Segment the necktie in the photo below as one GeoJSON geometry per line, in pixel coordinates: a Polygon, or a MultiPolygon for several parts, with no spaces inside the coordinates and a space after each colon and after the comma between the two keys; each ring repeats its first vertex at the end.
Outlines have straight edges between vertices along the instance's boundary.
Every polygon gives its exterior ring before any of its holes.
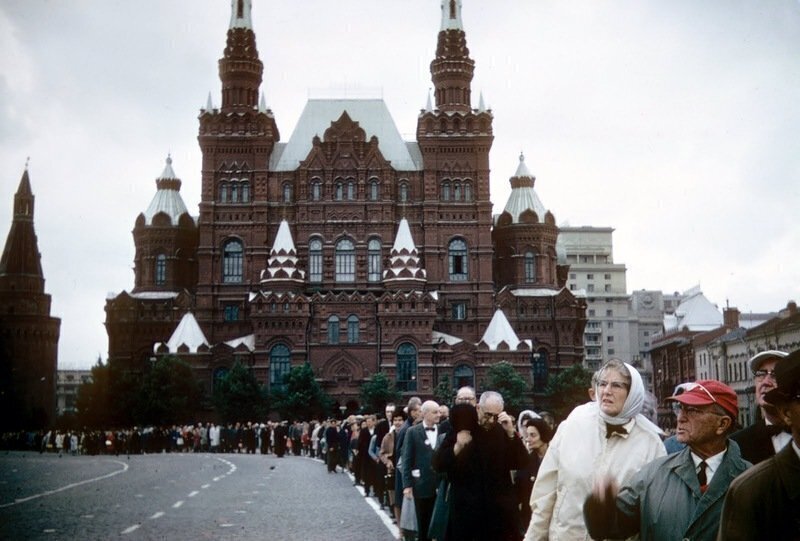
{"type": "Polygon", "coordinates": [[[425,430],[428,431],[435,431],[435,427],[425,427],[425,430]]]}
{"type": "Polygon", "coordinates": [[[705,493],[707,489],[707,478],[706,471],[707,463],[703,460],[699,465],[698,475],[698,479],[700,486],[701,492],[705,493]]]}
{"type": "Polygon", "coordinates": [[[627,435],[628,433],[624,426],[620,425],[614,425],[606,423],[606,438],[610,438],[614,433],[621,435],[627,435]]]}

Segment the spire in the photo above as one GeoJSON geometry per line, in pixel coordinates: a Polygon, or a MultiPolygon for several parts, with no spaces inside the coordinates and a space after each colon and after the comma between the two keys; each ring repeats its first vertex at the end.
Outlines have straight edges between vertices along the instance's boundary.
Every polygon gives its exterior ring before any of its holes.
{"type": "Polygon", "coordinates": [[[211,92],[209,91],[207,100],[206,109],[204,109],[208,112],[213,112],[213,106],[211,92]]]}
{"type": "Polygon", "coordinates": [[[16,193],[14,197],[14,215],[0,263],[0,289],[4,290],[6,280],[13,284],[15,289],[37,293],[44,293],[44,281],[37,238],[34,228],[34,198],[31,188],[27,164],[23,173],[16,193]]]}
{"type": "Polygon", "coordinates": [[[156,180],[157,190],[150,204],[144,214],[146,225],[150,225],[156,214],[163,213],[167,215],[171,220],[172,225],[178,225],[180,217],[184,214],[188,214],[188,210],[180,195],[181,180],[177,176],[172,167],[172,160],[170,155],[168,154],[163,172],[156,180]]]}
{"type": "Polygon", "coordinates": [[[264,113],[268,112],[267,111],[267,107],[265,97],[263,92],[261,92],[260,100],[259,105],[259,112],[264,113]]]}
{"type": "Polygon", "coordinates": [[[461,0],[442,0],[441,8],[442,14],[442,18],[440,30],[463,30],[463,24],[461,20],[461,0]]]}
{"type": "Polygon", "coordinates": [[[251,16],[252,0],[231,0],[231,15],[230,28],[243,28],[252,30],[252,20],[251,16]]]}
{"type": "Polygon", "coordinates": [[[425,112],[432,112],[433,110],[430,89],[429,90],[427,95],[427,99],[425,108],[425,112]]]}
{"type": "Polygon", "coordinates": [[[486,108],[482,91],[481,90],[479,97],[478,113],[479,112],[485,112],[486,108]]]}
{"type": "Polygon", "coordinates": [[[296,249],[288,222],[284,218],[280,224],[271,250],[266,269],[261,272],[261,284],[268,284],[275,289],[276,284],[290,282],[301,286],[304,281],[306,273],[297,267],[298,258],[296,249]]]}
{"type": "Polygon", "coordinates": [[[415,282],[419,284],[423,283],[427,281],[427,275],[425,269],[420,266],[418,252],[413,239],[408,222],[406,218],[402,218],[400,222],[394,244],[390,253],[390,258],[389,267],[384,271],[383,276],[384,281],[396,286],[401,282],[415,282]]]}
{"type": "Polygon", "coordinates": [[[471,90],[470,86],[474,71],[474,61],[469,56],[464,29],[461,20],[461,0],[442,0],[442,23],[438,38],[436,56],[430,67],[435,90],[436,108],[444,112],[456,112],[467,113],[471,111],[471,90]]]}
{"type": "Polygon", "coordinates": [[[232,0],[231,24],[227,36],[227,45],[223,54],[223,58],[219,60],[219,73],[222,84],[222,100],[221,111],[226,112],[242,112],[257,108],[258,95],[263,73],[263,65],[258,56],[256,41],[251,22],[251,0],[232,0]]]}
{"type": "Polygon", "coordinates": [[[535,178],[530,172],[525,163],[525,159],[524,154],[520,153],[519,160],[519,164],[515,173],[510,179],[512,190],[504,210],[511,215],[514,223],[518,223],[520,215],[527,210],[531,210],[535,212],[539,220],[543,221],[547,211],[538,196],[534,189],[535,178]]]}
{"type": "Polygon", "coordinates": [[[520,340],[510,324],[504,313],[501,309],[497,309],[494,314],[492,319],[483,336],[480,341],[484,343],[493,351],[497,349],[501,342],[505,342],[511,350],[515,350],[519,344],[520,340]]]}

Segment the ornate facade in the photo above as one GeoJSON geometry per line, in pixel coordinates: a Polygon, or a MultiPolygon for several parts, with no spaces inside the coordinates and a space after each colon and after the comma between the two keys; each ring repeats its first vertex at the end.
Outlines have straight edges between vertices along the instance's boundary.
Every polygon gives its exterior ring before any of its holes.
{"type": "Polygon", "coordinates": [[[442,377],[483,388],[487,368],[503,359],[513,364],[538,393],[551,372],[582,361],[586,303],[564,288],[567,268],[559,264],[555,249],[558,232],[553,214],[530,206],[534,180],[521,162],[506,211],[494,221],[490,196],[489,153],[493,139],[491,110],[472,107],[470,85],[475,64],[468,54],[459,1],[444,1],[436,55],[430,66],[435,98],[418,115],[416,141],[403,141],[383,100],[309,100],[289,140],[282,143],[273,112],[265,106],[260,90],[263,67],[258,55],[248,0],[233,0],[231,22],[219,71],[222,87],[222,105],[216,109],[210,100],[199,116],[199,142],[202,153],[202,189],[198,218],[190,216],[179,194],[180,186],[169,159],[150,207],[135,221],[136,287],[106,300],[109,359],[142,370],[151,356],[172,353],[188,359],[207,388],[238,359],[250,365],[258,379],[274,388],[291,366],[309,362],[328,393],[342,405],[356,407],[361,384],[379,370],[387,373],[402,391],[429,397],[442,377]]]}

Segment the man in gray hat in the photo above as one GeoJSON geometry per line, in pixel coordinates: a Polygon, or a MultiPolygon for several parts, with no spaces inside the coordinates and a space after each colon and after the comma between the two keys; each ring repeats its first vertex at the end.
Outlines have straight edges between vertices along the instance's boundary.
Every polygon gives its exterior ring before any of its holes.
{"type": "Polygon", "coordinates": [[[800,539],[800,492],[800,350],[777,362],[775,369],[777,387],[766,394],[766,400],[775,406],[778,413],[791,430],[791,442],[772,458],[761,463],[738,477],[730,486],[724,502],[718,537],[718,541],[742,541],[756,539],[767,539],[777,541],[800,539]]]}
{"type": "Polygon", "coordinates": [[[761,417],[750,426],[733,434],[731,438],[739,445],[743,459],[756,464],[772,457],[788,443],[791,438],[775,407],[765,400],[765,395],[776,387],[775,372],[776,363],[787,356],[787,352],[776,350],[767,350],[757,354],[750,359],[749,364],[754,380],[756,402],[761,410],[761,417]]]}

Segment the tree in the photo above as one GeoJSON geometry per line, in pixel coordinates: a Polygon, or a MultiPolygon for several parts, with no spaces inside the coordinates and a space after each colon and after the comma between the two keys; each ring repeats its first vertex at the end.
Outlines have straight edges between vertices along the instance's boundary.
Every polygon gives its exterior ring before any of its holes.
{"type": "Polygon", "coordinates": [[[434,390],[434,397],[437,402],[442,405],[446,405],[450,406],[452,404],[454,397],[454,391],[451,384],[451,378],[448,376],[444,376],[440,378],[434,390]]]}
{"type": "Polygon", "coordinates": [[[361,385],[360,396],[362,404],[362,410],[371,413],[380,412],[384,411],[386,404],[400,401],[401,396],[400,392],[396,389],[393,383],[388,377],[385,372],[379,371],[361,385]]]}
{"type": "Polygon", "coordinates": [[[551,377],[545,390],[545,395],[557,420],[563,420],[576,406],[586,403],[589,399],[587,390],[590,386],[592,374],[579,364],[575,364],[551,377]]]}
{"type": "Polygon", "coordinates": [[[110,426],[109,388],[110,372],[110,366],[102,364],[102,360],[98,358],[96,365],[91,368],[91,381],[83,383],[78,387],[76,402],[76,408],[78,412],[78,418],[81,425],[92,428],[104,428],[110,426]]]}
{"type": "Polygon", "coordinates": [[[166,356],[158,359],[152,366],[149,372],[142,379],[138,389],[135,410],[135,421],[142,424],[153,425],[161,425],[182,423],[194,421],[193,416],[202,400],[202,391],[189,365],[177,357],[166,356]]]}
{"type": "Polygon", "coordinates": [[[487,372],[488,385],[487,389],[499,392],[503,396],[506,410],[516,415],[522,409],[525,403],[525,397],[528,386],[525,380],[521,377],[513,366],[508,361],[502,361],[490,367],[487,372]]]}
{"type": "Polygon", "coordinates": [[[237,361],[228,372],[215,383],[213,401],[215,408],[223,422],[252,421],[265,417],[268,407],[268,398],[266,388],[260,385],[252,371],[248,367],[237,361]]]}
{"type": "Polygon", "coordinates": [[[284,376],[284,387],[273,392],[272,396],[275,408],[285,420],[291,417],[305,419],[311,419],[315,417],[321,417],[329,414],[332,406],[332,399],[325,393],[316,379],[309,363],[305,363],[301,366],[294,366],[289,373],[284,376]]]}

